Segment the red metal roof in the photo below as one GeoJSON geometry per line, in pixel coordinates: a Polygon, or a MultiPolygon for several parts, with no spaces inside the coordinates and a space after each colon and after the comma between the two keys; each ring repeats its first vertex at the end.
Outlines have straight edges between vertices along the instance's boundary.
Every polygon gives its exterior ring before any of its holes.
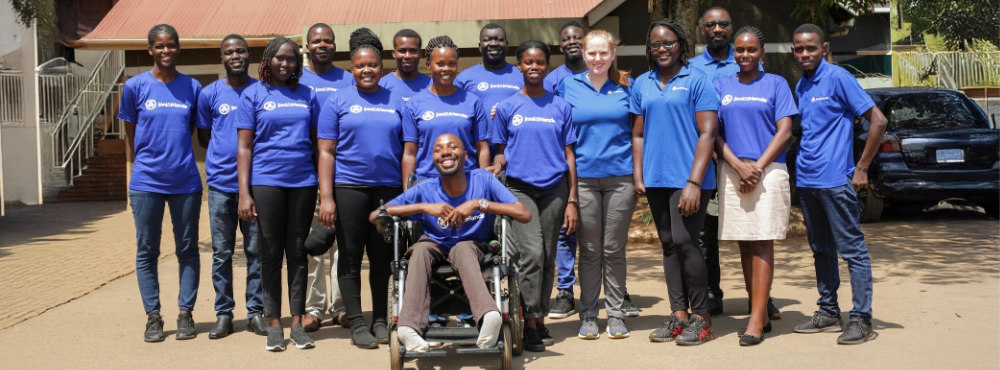
{"type": "Polygon", "coordinates": [[[280,35],[294,35],[302,33],[302,27],[318,22],[332,24],[356,24],[451,21],[558,18],[581,18],[605,0],[337,0],[120,0],[94,30],[80,41],[82,47],[121,46],[141,41],[138,48],[145,48],[146,35],[153,24],[168,23],[176,28],[186,46],[196,46],[199,39],[210,39],[213,48],[217,40],[231,33],[238,33],[249,39],[264,39],[280,35]]]}

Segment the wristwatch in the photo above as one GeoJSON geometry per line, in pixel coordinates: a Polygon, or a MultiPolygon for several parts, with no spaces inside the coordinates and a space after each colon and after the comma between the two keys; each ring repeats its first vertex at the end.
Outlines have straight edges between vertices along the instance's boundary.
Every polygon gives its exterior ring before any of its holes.
{"type": "Polygon", "coordinates": [[[479,207],[481,212],[487,212],[489,206],[489,202],[484,198],[481,198],[479,201],[479,207]]]}

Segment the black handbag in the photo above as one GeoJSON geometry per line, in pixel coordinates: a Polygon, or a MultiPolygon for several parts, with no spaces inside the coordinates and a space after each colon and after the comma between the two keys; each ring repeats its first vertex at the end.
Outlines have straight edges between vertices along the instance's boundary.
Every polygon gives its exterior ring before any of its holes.
{"type": "Polygon", "coordinates": [[[336,232],[335,228],[327,228],[322,223],[317,221],[313,227],[304,243],[304,245],[310,256],[321,256],[329,251],[336,239],[336,232]]]}

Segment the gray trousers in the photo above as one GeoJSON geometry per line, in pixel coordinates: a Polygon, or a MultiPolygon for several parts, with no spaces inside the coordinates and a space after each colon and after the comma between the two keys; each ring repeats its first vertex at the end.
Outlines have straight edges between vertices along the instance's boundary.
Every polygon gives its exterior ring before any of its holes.
{"type": "Polygon", "coordinates": [[[328,268],[325,260],[326,256],[309,256],[306,306],[306,313],[314,315],[322,321],[327,310],[334,317],[340,312],[346,312],[340,292],[337,276],[338,246],[336,241],[327,253],[330,263],[328,268]],[[327,280],[328,276],[330,280],[330,295],[327,294],[327,280]]]}
{"type": "Polygon", "coordinates": [[[605,298],[605,307],[608,317],[625,318],[622,308],[627,268],[626,263],[626,246],[628,239],[628,232],[636,203],[632,175],[603,178],[579,178],[578,187],[580,214],[580,226],[578,230],[579,269],[578,276],[581,294],[578,308],[581,319],[597,318],[599,312],[598,303],[603,282],[605,298]]]}
{"type": "Polygon", "coordinates": [[[541,189],[512,178],[508,178],[508,187],[521,203],[528,209],[532,216],[531,222],[524,224],[516,222],[511,223],[511,233],[514,240],[513,252],[518,268],[518,280],[523,304],[525,308],[524,318],[531,319],[546,317],[549,312],[549,301],[554,285],[556,266],[555,260],[560,229],[562,225],[569,191],[565,177],[552,187],[547,189],[541,189]]]}

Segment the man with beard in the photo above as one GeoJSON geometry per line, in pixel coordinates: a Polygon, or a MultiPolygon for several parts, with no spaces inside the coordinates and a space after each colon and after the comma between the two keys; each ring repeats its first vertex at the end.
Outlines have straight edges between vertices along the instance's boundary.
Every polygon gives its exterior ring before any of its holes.
{"type": "MultiPolygon", "coordinates": [[[[734,47],[729,43],[734,29],[729,12],[721,7],[711,7],[702,15],[700,28],[707,41],[707,45],[702,55],[689,59],[690,66],[699,69],[712,79],[713,83],[720,78],[737,74],[740,69],[734,57],[734,47]]],[[[708,268],[709,284],[709,312],[712,316],[723,314],[723,293],[720,286],[721,276],[721,268],[719,254],[718,227],[718,198],[716,193],[710,202],[699,241],[708,268]]],[[[768,302],[768,315],[775,320],[780,319],[780,312],[769,297],[768,302]]]]}
{"type": "Polygon", "coordinates": [[[238,216],[239,189],[236,162],[237,146],[236,111],[240,103],[240,94],[248,87],[258,83],[257,79],[249,78],[248,71],[250,53],[245,39],[239,35],[233,34],[225,37],[221,45],[221,59],[226,71],[226,77],[206,86],[199,96],[196,121],[199,143],[203,148],[207,148],[206,161],[209,212],[213,250],[212,281],[216,293],[215,306],[217,313],[217,322],[208,335],[211,340],[221,338],[233,333],[232,321],[235,304],[233,291],[232,256],[234,252],[237,226],[241,230],[247,263],[246,302],[248,313],[248,330],[259,335],[267,335],[269,328],[263,317],[263,292],[261,284],[261,265],[258,235],[256,222],[240,220],[238,216]]]}
{"type": "MultiPolygon", "coordinates": [[[[408,294],[404,296],[398,322],[399,339],[408,352],[427,352],[430,346],[421,336],[427,331],[430,299],[428,286],[433,266],[448,260],[457,270],[471,307],[472,319],[481,330],[476,345],[481,348],[490,348],[496,345],[502,321],[498,308],[483,279],[480,262],[484,254],[474,242],[487,240],[490,236],[496,215],[512,217],[517,222],[525,223],[531,221],[531,214],[505,186],[488,171],[480,169],[465,172],[466,154],[463,143],[453,134],[442,134],[434,141],[433,162],[440,175],[415,185],[387,204],[387,212],[394,216],[419,218],[425,234],[406,252],[409,260],[406,284],[408,294]]],[[[369,219],[373,224],[378,210],[371,212],[369,219]]]]}
{"type": "MultiPolygon", "coordinates": [[[[478,97],[486,109],[492,109],[501,101],[518,92],[523,86],[523,74],[514,66],[505,60],[508,50],[508,42],[504,28],[500,24],[491,23],[484,26],[481,30],[479,38],[479,49],[483,58],[483,62],[460,72],[455,82],[456,86],[472,93],[478,97]]],[[[490,159],[496,154],[495,146],[490,145],[490,159]]]]}
{"type": "MultiPolygon", "coordinates": [[[[330,258],[330,267],[326,269],[324,256],[309,256],[306,308],[306,314],[303,318],[302,325],[306,332],[313,332],[320,328],[324,314],[328,308],[332,318],[332,324],[347,327],[346,318],[346,309],[343,304],[337,277],[338,249],[335,242],[327,253],[330,258]],[[326,273],[330,276],[330,294],[327,296],[326,273]]],[[[317,102],[322,107],[331,94],[339,90],[353,86],[354,80],[350,73],[331,64],[336,50],[335,36],[331,27],[324,23],[317,23],[308,29],[306,41],[309,59],[309,63],[302,71],[299,83],[312,89],[315,93],[317,102]]],[[[328,229],[317,223],[310,235],[318,233],[333,233],[333,229],[328,229]]]]}
{"type": "Polygon", "coordinates": [[[393,56],[397,64],[397,70],[385,76],[379,82],[380,86],[400,95],[404,102],[432,84],[432,78],[419,72],[418,67],[423,55],[422,38],[417,32],[411,29],[402,29],[396,33],[393,39],[393,56]]]}
{"type": "Polygon", "coordinates": [[[551,71],[544,79],[544,85],[546,90],[554,92],[556,88],[565,77],[575,75],[587,71],[587,66],[583,57],[583,46],[582,41],[587,32],[585,26],[576,20],[568,20],[561,25],[560,34],[560,50],[565,58],[565,63],[559,67],[551,71]]]}

